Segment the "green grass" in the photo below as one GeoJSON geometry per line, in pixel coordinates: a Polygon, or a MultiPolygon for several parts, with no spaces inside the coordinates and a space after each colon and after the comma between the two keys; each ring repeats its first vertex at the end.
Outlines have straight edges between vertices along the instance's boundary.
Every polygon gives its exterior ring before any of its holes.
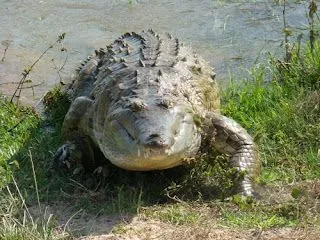
{"type": "MultiPolygon", "coordinates": [[[[258,67],[252,70],[250,78],[242,86],[232,83],[226,90],[223,97],[224,103],[223,113],[235,119],[243,125],[254,137],[259,146],[263,168],[259,181],[261,185],[278,186],[289,184],[295,184],[309,180],[320,179],[320,69],[320,46],[318,41],[312,53],[308,45],[303,53],[293,52],[292,62],[285,64],[272,58],[270,68],[258,67]],[[271,76],[271,81],[265,82],[267,71],[271,76]]],[[[293,189],[291,195],[295,199],[288,202],[282,202],[277,205],[264,204],[251,206],[244,211],[237,211],[227,208],[223,211],[223,222],[227,225],[234,225],[244,227],[268,228],[278,226],[300,226],[306,224],[315,224],[319,226],[320,212],[318,200],[307,195],[303,201],[297,196],[300,190],[293,189]],[[310,213],[311,208],[315,209],[316,213],[310,213]]],[[[278,195],[281,197],[281,190],[278,195]]]]}
{"type": "MultiPolygon", "coordinates": [[[[17,107],[2,97],[0,100],[0,121],[1,125],[0,132],[1,136],[0,143],[0,239],[9,240],[32,239],[69,239],[69,235],[67,232],[58,230],[53,216],[40,211],[35,218],[28,208],[30,201],[35,202],[41,201],[50,199],[48,195],[43,193],[50,189],[51,184],[48,180],[47,175],[48,171],[46,171],[52,158],[52,153],[60,143],[60,138],[58,133],[53,134],[46,131],[46,123],[32,108],[24,107],[17,107]]],[[[56,109],[51,111],[52,116],[51,120],[57,130],[61,127],[61,120],[56,119],[55,117],[62,114],[57,113],[62,109],[56,109]]],[[[55,95],[53,103],[57,100],[61,102],[62,98],[57,90],[51,93],[55,95]]],[[[52,185],[57,187],[62,182],[62,178],[55,177],[51,180],[58,182],[52,185]]],[[[48,104],[48,109],[53,105],[48,104]]],[[[50,97],[46,98],[49,102],[50,97]]]]}
{"type": "Polygon", "coordinates": [[[320,51],[319,44],[317,44],[312,55],[309,49],[301,56],[294,54],[292,63],[284,67],[273,61],[272,70],[272,80],[268,83],[264,82],[266,69],[257,68],[252,71],[252,79],[248,79],[244,86],[239,86],[232,84],[224,93],[224,104],[223,113],[230,116],[238,121],[253,134],[260,148],[263,167],[261,182],[267,182],[280,180],[285,183],[302,180],[319,178],[320,176],[318,155],[320,138],[320,96],[319,92],[320,76],[320,51]]]}
{"type": "MultiPolygon", "coordinates": [[[[231,212],[230,210],[226,211],[222,211],[222,216],[225,220],[221,223],[228,227],[236,227],[240,226],[243,227],[248,228],[267,229],[272,227],[291,226],[288,223],[287,219],[281,216],[279,216],[275,214],[267,214],[263,212],[259,211],[251,212],[247,213],[240,211],[235,212],[231,212]]],[[[293,227],[296,224],[292,224],[293,227]]]]}
{"type": "Polygon", "coordinates": [[[10,178],[11,173],[13,168],[19,168],[19,161],[12,158],[24,145],[28,140],[30,136],[30,132],[37,127],[40,121],[38,117],[33,110],[29,108],[25,108],[21,107],[17,108],[12,104],[5,99],[0,97],[0,126],[1,124],[0,133],[0,187],[4,186],[10,178]]]}
{"type": "Polygon", "coordinates": [[[61,143],[60,130],[64,115],[68,107],[68,99],[56,88],[45,98],[49,120],[43,120],[30,108],[16,107],[4,99],[0,99],[0,181],[0,239],[68,239],[66,231],[58,231],[53,217],[42,215],[33,219],[32,214],[28,214],[28,206],[59,200],[72,203],[75,211],[81,208],[94,213],[105,214],[114,214],[137,213],[141,207],[150,209],[148,216],[174,225],[193,224],[199,220],[200,216],[194,208],[185,204],[196,202],[210,202],[215,206],[219,206],[220,219],[221,225],[264,229],[283,226],[320,225],[319,197],[316,192],[302,186],[293,188],[288,186],[302,183],[320,178],[320,45],[317,41],[313,53],[308,46],[304,52],[293,52],[291,63],[286,63],[270,58],[270,66],[253,68],[248,78],[239,85],[233,81],[225,90],[222,97],[223,105],[222,112],[238,121],[253,135],[260,149],[262,166],[262,170],[259,183],[267,188],[275,187],[275,193],[283,187],[292,199],[274,204],[264,199],[258,202],[239,199],[236,195],[231,201],[225,202],[217,201],[217,197],[222,200],[229,196],[235,180],[239,177],[233,169],[228,167],[225,156],[217,155],[213,149],[207,149],[209,154],[201,156],[203,160],[185,167],[150,173],[127,172],[110,165],[106,180],[96,176],[72,176],[67,173],[59,172],[51,168],[54,153],[61,143]],[[183,200],[184,204],[161,205],[175,199],[183,200]],[[48,126],[56,130],[52,132],[48,126]]]}
{"type": "Polygon", "coordinates": [[[196,210],[186,204],[176,203],[177,204],[164,205],[160,207],[156,208],[150,208],[145,214],[149,217],[150,217],[161,220],[163,222],[169,223],[175,225],[195,224],[200,218],[202,216],[196,210]]]}
{"type": "MultiPolygon", "coordinates": [[[[292,199],[284,201],[279,201],[278,203],[265,201],[255,202],[248,203],[235,196],[229,204],[220,205],[221,211],[221,225],[228,227],[232,226],[234,227],[262,229],[264,230],[269,228],[278,227],[302,227],[307,225],[310,226],[318,225],[319,216],[316,216],[317,220],[313,218],[312,208],[317,208],[317,202],[311,202],[315,199],[292,199]]],[[[279,189],[277,194],[281,195],[279,189]]]]}
{"type": "Polygon", "coordinates": [[[14,194],[8,187],[6,190],[2,191],[0,195],[0,217],[1,221],[0,226],[0,239],[5,240],[37,240],[66,239],[70,239],[70,235],[66,231],[62,231],[57,228],[57,225],[53,215],[43,212],[41,217],[34,218],[28,207],[26,205],[22,196],[14,194]]]}

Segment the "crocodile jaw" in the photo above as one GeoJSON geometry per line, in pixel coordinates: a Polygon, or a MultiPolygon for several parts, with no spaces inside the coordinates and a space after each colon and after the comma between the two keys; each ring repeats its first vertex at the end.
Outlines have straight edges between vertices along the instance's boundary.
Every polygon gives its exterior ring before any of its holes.
{"type": "Polygon", "coordinates": [[[171,168],[182,164],[186,159],[194,157],[197,153],[200,147],[201,142],[201,138],[200,134],[195,134],[192,144],[185,147],[178,152],[174,150],[176,146],[174,144],[171,148],[161,149],[155,149],[140,147],[137,149],[136,154],[121,155],[113,156],[107,159],[115,165],[119,167],[127,170],[138,171],[144,171],[159,170],[171,168]]]}
{"type": "Polygon", "coordinates": [[[180,165],[182,164],[184,159],[194,157],[200,148],[201,140],[201,131],[194,121],[194,114],[188,106],[180,105],[165,109],[156,105],[149,104],[146,110],[139,112],[132,112],[125,109],[107,117],[104,122],[94,121],[93,126],[92,139],[96,139],[95,143],[104,155],[110,162],[119,167],[124,169],[136,171],[145,171],[165,169],[180,165]]]}
{"type": "Polygon", "coordinates": [[[194,157],[200,148],[201,140],[201,131],[194,122],[192,112],[181,114],[181,109],[177,107],[167,111],[160,111],[144,112],[143,115],[136,115],[131,122],[130,119],[131,114],[127,114],[116,120],[106,121],[104,127],[104,131],[95,131],[94,133],[97,145],[104,155],[110,162],[119,167],[128,170],[145,171],[165,169],[180,165],[182,164],[184,159],[194,157]],[[121,119],[127,119],[122,122],[121,119]]]}

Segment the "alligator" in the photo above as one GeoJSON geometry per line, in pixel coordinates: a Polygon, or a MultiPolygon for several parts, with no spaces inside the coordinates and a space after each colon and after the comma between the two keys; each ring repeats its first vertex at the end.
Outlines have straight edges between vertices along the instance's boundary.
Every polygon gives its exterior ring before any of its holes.
{"type": "Polygon", "coordinates": [[[66,141],[58,150],[54,159],[60,164],[70,168],[76,165],[88,169],[97,166],[97,159],[102,153],[104,159],[121,168],[134,171],[144,171],[168,169],[182,164],[196,156],[202,143],[215,148],[220,152],[230,156],[230,164],[240,172],[244,172],[244,177],[240,180],[238,191],[241,195],[250,196],[255,195],[254,186],[254,179],[259,172],[259,154],[256,146],[251,136],[235,121],[225,116],[221,115],[219,90],[212,67],[183,43],[169,34],[157,34],[152,30],[137,33],[133,32],[124,34],[104,49],[99,49],[79,68],[77,76],[71,85],[71,96],[72,102],[63,122],[62,131],[66,141]]]}

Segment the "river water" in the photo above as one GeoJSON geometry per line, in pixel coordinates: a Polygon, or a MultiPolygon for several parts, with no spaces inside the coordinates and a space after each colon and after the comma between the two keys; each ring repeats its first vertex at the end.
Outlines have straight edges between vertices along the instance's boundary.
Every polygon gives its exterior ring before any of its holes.
{"type": "MultiPolygon", "coordinates": [[[[216,70],[218,82],[227,82],[231,72],[238,80],[246,76],[246,70],[255,63],[265,61],[268,52],[281,56],[285,52],[281,46],[284,37],[282,32],[283,26],[282,6],[276,0],[261,1],[257,0],[247,1],[189,0],[64,0],[0,0],[0,92],[8,96],[12,95],[22,75],[23,70],[34,62],[46,48],[56,41],[59,34],[66,33],[63,44],[50,49],[44,57],[40,60],[27,78],[30,82],[24,86],[20,100],[27,104],[33,104],[60,81],[69,82],[80,62],[93,52],[95,48],[104,47],[113,40],[128,31],[138,31],[151,28],[159,32],[168,32],[181,39],[209,62],[216,70]]],[[[306,16],[308,4],[307,0],[287,4],[286,19],[289,26],[294,30],[291,39],[294,40],[299,33],[306,33],[308,22],[306,16]]]]}

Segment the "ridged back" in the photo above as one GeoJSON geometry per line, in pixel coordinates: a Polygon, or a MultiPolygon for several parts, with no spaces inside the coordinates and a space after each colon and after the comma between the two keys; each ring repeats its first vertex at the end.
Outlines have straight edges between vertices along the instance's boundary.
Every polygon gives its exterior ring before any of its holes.
{"type": "Polygon", "coordinates": [[[185,47],[178,39],[174,38],[169,34],[160,35],[150,30],[139,34],[135,33],[127,33],[122,36],[104,50],[96,51],[96,59],[98,59],[98,67],[95,74],[94,82],[90,96],[94,99],[104,97],[105,105],[114,108],[125,107],[129,105],[134,101],[138,100],[143,104],[162,104],[167,100],[174,104],[178,102],[180,103],[191,104],[196,108],[203,108],[211,110],[219,108],[219,100],[218,90],[214,80],[214,73],[209,65],[201,58],[192,52],[190,48],[185,47]]]}

